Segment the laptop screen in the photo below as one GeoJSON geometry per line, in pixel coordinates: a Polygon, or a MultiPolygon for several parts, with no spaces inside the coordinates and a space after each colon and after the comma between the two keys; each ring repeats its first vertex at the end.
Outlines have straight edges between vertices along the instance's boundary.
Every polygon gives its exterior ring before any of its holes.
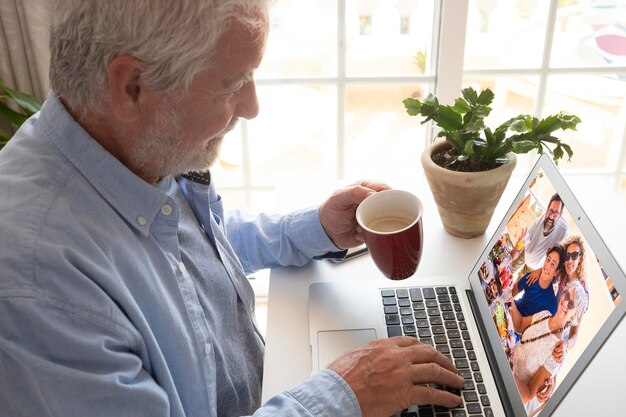
{"type": "Polygon", "coordinates": [[[623,299],[593,248],[543,169],[539,169],[527,188],[520,202],[506,221],[495,242],[486,255],[476,272],[495,328],[497,332],[519,394],[528,416],[540,413],[602,327],[623,299]]]}

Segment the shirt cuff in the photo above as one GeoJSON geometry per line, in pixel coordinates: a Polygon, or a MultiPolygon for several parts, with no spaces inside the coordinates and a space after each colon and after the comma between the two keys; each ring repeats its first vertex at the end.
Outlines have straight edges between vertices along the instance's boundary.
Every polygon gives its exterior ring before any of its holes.
{"type": "Polygon", "coordinates": [[[320,220],[319,211],[319,207],[311,207],[309,208],[293,212],[289,223],[289,236],[296,246],[303,252],[309,254],[310,257],[317,257],[330,253],[343,252],[343,249],[336,247],[324,230],[320,220]]]}
{"type": "Polygon", "coordinates": [[[362,415],[358,400],[352,390],[342,377],[331,370],[325,369],[315,375],[306,382],[295,387],[287,392],[315,416],[334,417],[359,417],[362,415]]]}

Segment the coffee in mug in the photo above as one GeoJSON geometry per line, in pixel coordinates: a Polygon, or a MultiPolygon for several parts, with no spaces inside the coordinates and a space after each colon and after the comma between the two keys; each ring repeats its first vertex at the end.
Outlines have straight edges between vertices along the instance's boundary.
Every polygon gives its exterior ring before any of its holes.
{"type": "Polygon", "coordinates": [[[413,221],[410,215],[401,216],[397,215],[395,216],[385,216],[378,218],[373,219],[367,226],[374,231],[381,232],[394,232],[405,228],[410,225],[413,221]]]}

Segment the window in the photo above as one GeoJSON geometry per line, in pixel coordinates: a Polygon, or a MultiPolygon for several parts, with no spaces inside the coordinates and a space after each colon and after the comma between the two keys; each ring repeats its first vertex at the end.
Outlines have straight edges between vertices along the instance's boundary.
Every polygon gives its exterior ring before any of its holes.
{"type": "MultiPolygon", "coordinates": [[[[428,129],[406,115],[401,100],[408,96],[424,97],[433,90],[444,101],[457,97],[462,86],[491,87],[497,95],[493,110],[500,121],[521,112],[542,116],[559,111],[574,113],[583,120],[578,132],[561,134],[573,146],[574,159],[560,164],[563,172],[592,174],[610,178],[626,201],[626,0],[277,0],[271,10],[269,39],[265,59],[256,74],[261,111],[257,119],[244,123],[224,141],[221,159],[213,171],[227,206],[256,210],[275,210],[273,193],[276,184],[284,180],[343,179],[350,181],[362,178],[382,179],[420,175],[419,156],[430,137],[428,129]]],[[[533,158],[519,158],[518,171],[526,173],[533,158]]]]}
{"type": "Polygon", "coordinates": [[[563,0],[539,1],[532,0],[504,1],[470,0],[468,9],[463,84],[492,88],[496,96],[495,111],[504,119],[513,114],[524,112],[540,117],[560,111],[578,115],[582,120],[577,132],[558,133],[573,147],[574,155],[571,162],[561,162],[560,167],[565,173],[582,173],[608,176],[624,191],[626,105],[626,1],[563,0]]]}
{"type": "Polygon", "coordinates": [[[425,143],[426,128],[407,116],[401,101],[409,95],[423,97],[434,88],[435,80],[434,46],[438,27],[435,23],[439,16],[438,2],[431,0],[279,0],[271,7],[270,34],[264,60],[256,75],[261,112],[256,119],[241,123],[240,131],[227,137],[222,150],[222,159],[214,169],[214,175],[228,206],[273,210],[273,194],[275,185],[282,180],[333,179],[357,180],[361,178],[383,179],[389,176],[410,176],[416,174],[420,155],[425,143]]]}

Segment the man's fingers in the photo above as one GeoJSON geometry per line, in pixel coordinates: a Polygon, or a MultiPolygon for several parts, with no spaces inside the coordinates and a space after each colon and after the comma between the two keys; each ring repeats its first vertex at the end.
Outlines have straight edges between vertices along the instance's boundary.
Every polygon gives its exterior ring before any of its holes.
{"type": "Polygon", "coordinates": [[[414,365],[412,369],[412,377],[413,383],[419,384],[420,383],[433,382],[452,387],[459,388],[464,385],[464,379],[457,374],[457,369],[451,361],[446,356],[430,345],[421,343],[412,337],[405,336],[388,339],[393,341],[399,346],[407,349],[406,357],[409,358],[414,365]]]}
{"type": "Polygon", "coordinates": [[[409,336],[396,336],[398,337],[393,337],[389,339],[401,347],[406,347],[414,345],[421,345],[421,341],[420,343],[416,338],[409,336]]]}
{"type": "Polygon", "coordinates": [[[366,180],[362,180],[356,183],[356,185],[357,185],[377,191],[379,191],[386,190],[391,188],[390,186],[386,184],[381,182],[377,182],[366,180]]]}
{"type": "MultiPolygon", "coordinates": [[[[402,336],[389,339],[395,342],[398,346],[407,348],[408,352],[405,356],[410,359],[413,364],[426,366],[425,370],[431,372],[425,372],[426,377],[429,378],[440,372],[446,371],[446,378],[452,377],[452,379],[447,379],[448,383],[440,383],[446,385],[457,387],[463,386],[464,379],[457,375],[457,369],[451,361],[446,356],[430,345],[419,342],[415,338],[407,336],[402,336]]],[[[422,383],[427,381],[419,381],[414,379],[414,383],[422,383]]],[[[432,383],[434,380],[430,380],[432,383]]]]}
{"type": "Polygon", "coordinates": [[[565,350],[565,346],[564,342],[561,341],[556,344],[554,349],[553,352],[553,356],[557,362],[561,362],[564,356],[565,350]]]}
{"type": "Polygon", "coordinates": [[[429,386],[416,385],[410,390],[411,399],[411,403],[417,405],[430,404],[443,406],[449,408],[457,407],[461,402],[461,397],[458,396],[449,392],[433,388],[429,386]]]}
{"type": "Polygon", "coordinates": [[[410,356],[412,363],[417,364],[424,363],[428,363],[432,362],[453,373],[457,372],[456,368],[449,359],[436,349],[428,344],[420,344],[410,348],[413,352],[411,356],[410,356]]]}
{"type": "Polygon", "coordinates": [[[372,194],[377,192],[390,189],[391,187],[383,183],[364,180],[350,187],[350,191],[346,197],[350,199],[352,204],[359,204],[366,198],[372,194]]]}
{"type": "Polygon", "coordinates": [[[464,378],[454,372],[444,368],[435,363],[422,363],[413,365],[411,370],[412,374],[412,380],[414,384],[434,383],[445,386],[455,388],[461,388],[464,384],[464,378]]]}

